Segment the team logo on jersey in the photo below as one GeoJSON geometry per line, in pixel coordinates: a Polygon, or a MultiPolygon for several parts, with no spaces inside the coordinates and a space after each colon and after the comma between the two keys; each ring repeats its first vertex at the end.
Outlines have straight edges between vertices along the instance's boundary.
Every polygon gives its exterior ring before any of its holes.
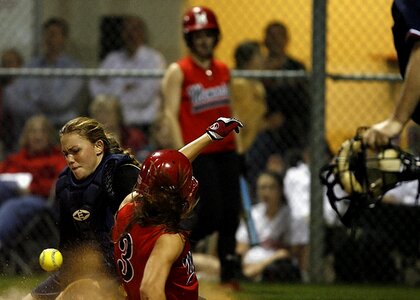
{"type": "Polygon", "coordinates": [[[190,285],[193,281],[195,277],[195,267],[194,265],[191,251],[189,251],[186,256],[182,259],[182,263],[184,267],[185,267],[187,272],[188,278],[186,282],[186,285],[190,285]]]}
{"type": "Polygon", "coordinates": [[[229,90],[226,84],[224,83],[220,85],[208,88],[204,88],[202,84],[194,84],[188,87],[187,92],[191,100],[192,110],[193,113],[198,113],[206,110],[228,105],[229,103],[229,90]]]}
{"type": "Polygon", "coordinates": [[[83,221],[87,220],[90,216],[90,212],[87,210],[79,209],[75,211],[72,216],[73,216],[74,219],[78,221],[83,221]]]}

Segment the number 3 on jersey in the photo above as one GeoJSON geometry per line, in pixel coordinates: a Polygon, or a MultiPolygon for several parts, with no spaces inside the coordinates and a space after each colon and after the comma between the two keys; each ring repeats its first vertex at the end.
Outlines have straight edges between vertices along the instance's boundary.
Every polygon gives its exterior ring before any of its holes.
{"type": "Polygon", "coordinates": [[[130,260],[132,258],[133,252],[133,241],[131,236],[128,232],[119,239],[118,243],[119,249],[121,252],[121,256],[117,261],[118,268],[124,281],[128,282],[133,279],[134,275],[134,270],[130,260]]]}

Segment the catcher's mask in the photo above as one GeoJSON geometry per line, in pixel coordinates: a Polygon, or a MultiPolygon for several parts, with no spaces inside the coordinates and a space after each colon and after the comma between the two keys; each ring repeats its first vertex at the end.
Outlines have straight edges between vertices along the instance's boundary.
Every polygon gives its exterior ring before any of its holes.
{"type": "Polygon", "coordinates": [[[321,181],[327,188],[327,196],[332,207],[336,212],[339,218],[344,225],[348,227],[352,227],[358,215],[361,210],[373,206],[380,201],[385,193],[403,181],[408,181],[420,178],[420,163],[419,158],[401,150],[400,148],[391,144],[378,149],[371,149],[364,145],[362,141],[362,133],[368,128],[360,127],[353,138],[345,141],[341,146],[337,154],[330,163],[320,169],[320,177],[321,181]]]}

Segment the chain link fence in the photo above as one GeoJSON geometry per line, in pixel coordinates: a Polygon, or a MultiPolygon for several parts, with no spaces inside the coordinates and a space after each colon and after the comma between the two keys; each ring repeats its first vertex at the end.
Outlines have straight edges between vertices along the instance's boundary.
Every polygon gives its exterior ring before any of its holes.
{"type": "MultiPolygon", "coordinates": [[[[3,105],[7,100],[9,87],[21,79],[39,79],[57,84],[58,94],[51,98],[61,102],[66,97],[63,86],[80,79],[80,90],[71,106],[77,108],[78,114],[88,114],[90,104],[94,98],[89,88],[89,80],[110,78],[133,79],[142,78],[160,80],[164,69],[97,68],[108,52],[121,47],[121,17],[126,14],[140,15],[147,25],[148,44],[161,53],[168,65],[186,53],[181,31],[181,16],[186,7],[202,4],[213,9],[218,15],[222,36],[215,55],[231,67],[233,78],[244,77],[260,80],[266,89],[267,119],[273,125],[260,133],[246,155],[248,179],[252,186],[258,173],[267,167],[280,168],[296,163],[297,157],[307,157],[311,172],[311,211],[306,217],[310,222],[310,254],[309,273],[312,281],[343,282],[392,282],[417,283],[420,278],[416,272],[418,251],[417,223],[420,219],[414,198],[402,204],[396,199],[391,203],[384,203],[366,212],[361,225],[352,237],[349,231],[333,222],[325,222],[323,194],[318,178],[318,170],[328,159],[328,155],[336,152],[343,141],[353,136],[359,126],[371,124],[385,118],[392,108],[401,84],[391,33],[392,20],[390,12],[391,0],[270,0],[146,1],[92,1],[74,0],[58,3],[51,0],[0,0],[1,32],[0,50],[16,49],[24,60],[24,65],[5,65],[4,59],[0,70],[3,105]],[[289,32],[286,53],[294,61],[282,69],[258,71],[236,70],[234,56],[237,45],[248,40],[258,41],[265,56],[268,52],[264,44],[266,26],[274,21],[281,22],[289,32]],[[31,58],[43,52],[42,23],[52,16],[64,18],[69,24],[70,30],[66,52],[79,63],[70,68],[27,68],[31,58]]],[[[18,124],[16,116],[2,106],[2,158],[18,148],[17,141],[22,124],[18,124]]],[[[23,120],[36,113],[57,114],[48,106],[49,102],[31,103],[26,99],[19,99],[25,102],[23,120]]],[[[409,126],[407,133],[402,135],[401,146],[415,152],[418,134],[415,127],[409,126]]]]}

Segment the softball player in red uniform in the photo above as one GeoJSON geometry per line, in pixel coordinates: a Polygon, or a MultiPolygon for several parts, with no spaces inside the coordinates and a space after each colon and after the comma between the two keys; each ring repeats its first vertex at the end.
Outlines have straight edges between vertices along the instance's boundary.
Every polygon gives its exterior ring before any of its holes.
{"type": "MultiPolygon", "coordinates": [[[[213,11],[205,7],[193,7],[184,14],[183,21],[184,38],[190,51],[189,55],[170,65],[163,79],[163,89],[165,114],[170,123],[169,129],[174,140],[173,148],[177,149],[190,142],[204,130],[219,115],[232,116],[231,105],[229,94],[230,73],[226,64],[214,58],[214,51],[219,39],[220,31],[216,16],[213,11]]],[[[236,283],[234,269],[240,269],[239,262],[235,255],[235,248],[236,244],[235,235],[239,222],[241,206],[239,180],[240,170],[240,159],[236,152],[235,137],[231,135],[222,141],[213,144],[206,148],[193,164],[194,174],[200,183],[199,195],[201,200],[195,209],[196,219],[191,222],[191,242],[195,243],[214,232],[218,232],[218,255],[221,265],[221,282],[226,283],[236,283]]]]}
{"type": "Polygon", "coordinates": [[[238,131],[242,124],[233,118],[220,118],[207,128],[207,132],[178,151],[174,150],[164,150],[156,151],[146,158],[142,165],[134,192],[127,196],[121,205],[117,214],[113,230],[114,250],[114,260],[126,291],[128,299],[198,299],[198,285],[188,239],[188,231],[181,227],[182,221],[188,217],[197,203],[196,193],[198,188],[198,181],[193,177],[191,162],[206,147],[214,140],[223,140],[233,130],[238,131]]]}

